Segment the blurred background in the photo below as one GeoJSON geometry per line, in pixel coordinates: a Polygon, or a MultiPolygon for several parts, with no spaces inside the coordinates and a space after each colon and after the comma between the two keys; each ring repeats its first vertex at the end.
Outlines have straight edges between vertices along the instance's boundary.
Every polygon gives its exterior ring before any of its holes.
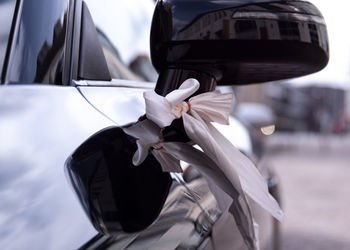
{"type": "MultiPolygon", "coordinates": [[[[292,80],[237,87],[233,89],[236,99],[232,114],[244,123],[250,124],[249,128],[260,138],[262,150],[261,161],[273,166],[279,177],[282,205],[285,212],[285,219],[281,227],[281,249],[287,250],[298,249],[350,249],[350,241],[348,230],[350,219],[347,206],[350,202],[350,133],[350,34],[347,30],[349,3],[345,0],[332,1],[324,0],[311,0],[323,14],[327,23],[330,47],[330,64],[321,72],[308,76],[292,80]]],[[[151,0],[139,0],[127,1],[105,0],[102,9],[100,1],[86,0],[98,27],[99,23],[104,24],[104,31],[118,50],[121,61],[135,72],[135,79],[144,79],[156,82],[157,74],[153,69],[149,59],[149,31],[155,2],[151,0]]]]}
{"type": "MultiPolygon", "coordinates": [[[[245,113],[251,112],[253,117],[254,110],[252,103],[266,106],[265,115],[269,112],[275,119],[272,127],[268,127],[267,131],[261,130],[264,135],[265,153],[264,158],[272,165],[280,179],[282,206],[285,213],[285,219],[281,227],[281,247],[286,250],[303,249],[350,249],[350,240],[348,230],[350,219],[348,212],[350,186],[349,182],[350,174],[350,138],[349,134],[350,124],[350,39],[349,32],[344,32],[345,25],[348,21],[346,10],[350,5],[347,1],[333,1],[316,0],[310,1],[318,7],[324,16],[327,24],[330,48],[330,60],[328,66],[320,72],[306,77],[285,81],[240,87],[235,90],[238,105],[236,109],[244,109],[244,105],[250,104],[251,109],[246,108],[245,113]]],[[[255,105],[255,117],[263,112],[255,105]]]]}

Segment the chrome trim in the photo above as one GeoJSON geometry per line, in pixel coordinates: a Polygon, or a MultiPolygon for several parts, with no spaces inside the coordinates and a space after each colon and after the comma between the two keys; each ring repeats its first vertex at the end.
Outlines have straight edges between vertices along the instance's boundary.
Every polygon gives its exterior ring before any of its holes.
{"type": "Polygon", "coordinates": [[[117,79],[113,79],[110,81],[105,81],[85,80],[74,81],[73,82],[75,86],[84,86],[103,87],[124,87],[135,88],[150,89],[154,89],[155,85],[155,83],[151,82],[142,82],[126,80],[117,79]]]}

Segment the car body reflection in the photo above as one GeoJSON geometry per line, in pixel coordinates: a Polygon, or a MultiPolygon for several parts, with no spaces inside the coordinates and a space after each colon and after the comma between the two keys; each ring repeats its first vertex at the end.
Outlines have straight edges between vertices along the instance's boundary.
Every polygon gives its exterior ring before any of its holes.
{"type": "Polygon", "coordinates": [[[152,223],[158,216],[167,196],[171,183],[171,179],[168,173],[163,173],[159,164],[152,156],[149,156],[145,162],[138,167],[133,166],[132,162],[132,158],[137,148],[135,141],[132,137],[126,135],[120,127],[113,127],[101,131],[91,137],[78,148],[67,161],[66,165],[66,169],[72,184],[85,211],[98,231],[105,234],[114,234],[121,231],[128,232],[133,232],[143,230],[152,223]]]}
{"type": "MultiPolygon", "coordinates": [[[[175,69],[182,72],[188,70],[203,72],[215,77],[218,84],[235,85],[250,84],[291,78],[316,72],[325,67],[329,57],[328,39],[326,25],[322,15],[315,6],[310,3],[301,1],[270,1],[266,0],[248,1],[206,1],[200,4],[195,0],[188,1],[166,0],[157,3],[151,31],[151,51],[152,61],[155,67],[160,74],[160,79],[167,79],[175,69]]],[[[164,80],[158,80],[158,85],[164,84],[164,80]]]]}

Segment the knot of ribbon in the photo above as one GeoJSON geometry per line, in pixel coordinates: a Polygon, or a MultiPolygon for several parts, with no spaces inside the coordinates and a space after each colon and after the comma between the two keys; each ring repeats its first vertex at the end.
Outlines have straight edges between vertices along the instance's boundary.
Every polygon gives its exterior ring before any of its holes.
{"type": "Polygon", "coordinates": [[[164,97],[157,94],[153,91],[144,92],[144,96],[146,105],[146,114],[147,118],[153,121],[161,128],[169,126],[173,120],[183,117],[185,114],[189,113],[202,119],[207,122],[217,122],[223,124],[228,124],[228,120],[232,99],[232,93],[223,94],[218,91],[208,92],[192,97],[187,101],[184,101],[199,89],[199,82],[194,79],[188,79],[178,89],[171,92],[164,97]]]}
{"type": "Polygon", "coordinates": [[[181,118],[183,113],[187,113],[190,109],[191,105],[190,102],[181,102],[183,103],[179,103],[175,105],[174,104],[174,108],[173,106],[170,111],[172,114],[176,119],[181,118]]]}

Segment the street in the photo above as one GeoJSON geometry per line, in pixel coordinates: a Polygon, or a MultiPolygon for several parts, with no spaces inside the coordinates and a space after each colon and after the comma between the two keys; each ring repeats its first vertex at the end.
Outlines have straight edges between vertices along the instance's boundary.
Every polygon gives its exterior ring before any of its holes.
{"type": "Polygon", "coordinates": [[[349,209],[350,203],[350,138],[323,137],[306,135],[276,135],[267,141],[269,151],[267,159],[276,171],[280,178],[282,194],[282,206],[286,216],[282,225],[282,250],[301,250],[305,249],[316,250],[350,250],[350,213],[349,209]]]}

